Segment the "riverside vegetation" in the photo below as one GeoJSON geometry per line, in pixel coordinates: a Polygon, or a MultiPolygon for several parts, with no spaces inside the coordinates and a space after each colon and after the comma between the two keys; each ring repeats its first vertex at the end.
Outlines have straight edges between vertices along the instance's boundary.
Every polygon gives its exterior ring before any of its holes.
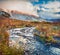
{"type": "MultiPolygon", "coordinates": [[[[9,32],[8,34],[7,30],[15,28],[19,28],[23,27],[21,28],[26,27],[36,27],[36,31],[37,30],[42,33],[39,34],[35,33],[35,35],[38,35],[41,39],[42,42],[46,42],[50,43],[51,42],[55,43],[58,41],[53,39],[55,38],[52,36],[58,36],[56,37],[60,38],[60,23],[54,23],[46,22],[42,22],[28,21],[24,21],[20,20],[12,19],[8,17],[0,16],[0,54],[3,55],[23,55],[24,54],[24,50],[21,46],[19,49],[14,48],[16,47],[11,48],[13,47],[9,47],[9,32]]],[[[59,40],[58,42],[60,42],[59,40]]]]}

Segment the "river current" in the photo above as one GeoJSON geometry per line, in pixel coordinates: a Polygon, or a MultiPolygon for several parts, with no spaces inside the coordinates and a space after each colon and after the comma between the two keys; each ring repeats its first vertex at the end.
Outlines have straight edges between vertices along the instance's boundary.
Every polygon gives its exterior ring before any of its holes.
{"type": "MultiPolygon", "coordinates": [[[[22,46],[23,47],[25,51],[25,55],[60,55],[60,48],[55,47],[50,45],[51,46],[47,46],[41,42],[39,37],[38,36],[34,36],[35,28],[36,27],[25,27],[23,28],[17,28],[9,30],[9,35],[10,33],[9,40],[9,45],[12,46],[16,46],[18,48],[20,46],[22,46]]],[[[38,34],[38,31],[37,32],[38,34]]]]}

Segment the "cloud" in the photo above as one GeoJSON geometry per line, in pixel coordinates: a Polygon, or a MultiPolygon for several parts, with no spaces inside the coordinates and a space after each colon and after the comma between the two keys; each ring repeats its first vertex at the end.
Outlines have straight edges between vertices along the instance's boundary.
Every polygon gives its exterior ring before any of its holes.
{"type": "Polygon", "coordinates": [[[31,2],[39,2],[39,0],[28,0],[31,2]]]}
{"type": "Polygon", "coordinates": [[[12,10],[16,10],[24,12],[28,14],[30,14],[38,16],[36,7],[33,6],[32,3],[31,3],[27,0],[7,0],[9,1],[5,0],[7,1],[3,0],[2,1],[1,3],[0,1],[0,8],[8,9],[12,10]]]}
{"type": "Polygon", "coordinates": [[[35,2],[39,2],[39,0],[35,0],[35,2]]]}
{"type": "Polygon", "coordinates": [[[45,8],[48,8],[50,12],[56,12],[60,11],[59,6],[60,8],[60,2],[56,1],[54,2],[50,2],[46,4],[41,5],[45,8]]]}
{"type": "Polygon", "coordinates": [[[45,18],[47,17],[51,18],[50,17],[53,19],[54,17],[55,19],[60,17],[60,13],[59,15],[60,9],[60,2],[59,1],[55,1],[53,2],[49,2],[46,4],[42,4],[42,6],[41,10],[40,15],[44,16],[45,18]]]}
{"type": "Polygon", "coordinates": [[[1,1],[29,1],[27,0],[0,0],[1,1]]]}

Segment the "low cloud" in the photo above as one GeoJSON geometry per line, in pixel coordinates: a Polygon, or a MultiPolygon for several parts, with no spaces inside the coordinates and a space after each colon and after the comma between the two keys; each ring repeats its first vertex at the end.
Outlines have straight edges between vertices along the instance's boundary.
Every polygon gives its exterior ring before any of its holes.
{"type": "Polygon", "coordinates": [[[38,16],[37,10],[36,7],[33,6],[32,3],[31,4],[29,0],[2,0],[0,3],[0,8],[13,10],[16,10],[27,13],[28,14],[30,14],[38,16]]]}

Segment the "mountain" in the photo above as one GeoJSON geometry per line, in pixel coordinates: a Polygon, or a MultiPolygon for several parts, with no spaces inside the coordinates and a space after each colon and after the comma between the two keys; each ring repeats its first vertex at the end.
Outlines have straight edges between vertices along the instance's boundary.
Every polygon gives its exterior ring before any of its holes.
{"type": "MultiPolygon", "coordinates": [[[[60,22],[60,21],[59,17],[58,19],[52,19],[54,18],[51,19],[46,18],[48,19],[45,18],[42,18],[40,15],[40,17],[35,15],[24,13],[26,12],[23,12],[15,10],[11,10],[5,9],[0,8],[0,16],[2,11],[4,12],[13,19],[21,20],[26,21],[32,21],[45,22],[60,22]]],[[[4,14],[3,13],[3,15],[4,15],[4,14]]],[[[5,16],[6,16],[6,15],[5,14],[5,16]]]]}
{"type": "Polygon", "coordinates": [[[20,11],[14,10],[2,9],[0,9],[0,14],[2,10],[3,11],[11,15],[10,16],[10,17],[18,20],[31,21],[40,21],[38,22],[47,21],[43,19],[42,18],[35,15],[25,13],[20,11]]]}
{"type": "Polygon", "coordinates": [[[50,21],[53,22],[60,22],[60,19],[58,18],[56,19],[45,19],[50,22],[50,21]]]}

